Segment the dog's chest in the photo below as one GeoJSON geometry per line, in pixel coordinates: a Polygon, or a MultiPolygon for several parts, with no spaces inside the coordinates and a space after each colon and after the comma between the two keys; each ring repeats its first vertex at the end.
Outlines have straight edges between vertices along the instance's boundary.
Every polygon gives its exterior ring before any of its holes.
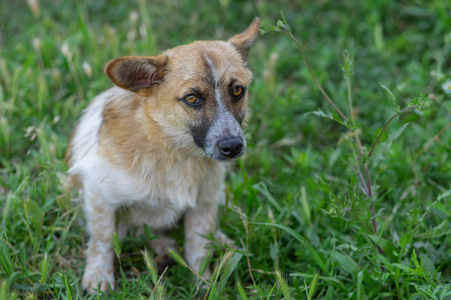
{"type": "Polygon", "coordinates": [[[196,207],[198,195],[213,187],[205,184],[209,176],[216,177],[214,168],[210,169],[198,165],[189,159],[184,160],[172,159],[170,161],[155,159],[149,161],[141,160],[139,168],[134,170],[128,170],[117,167],[106,161],[103,162],[108,166],[102,168],[107,171],[101,181],[102,189],[108,193],[108,197],[118,205],[124,205],[145,204],[152,207],[161,207],[178,211],[183,211],[190,207],[196,207]]]}
{"type": "Polygon", "coordinates": [[[224,171],[221,164],[205,165],[194,159],[185,158],[185,160],[177,159],[170,161],[159,161],[143,162],[141,171],[133,173],[122,170],[112,169],[102,184],[104,189],[109,195],[105,195],[118,207],[126,207],[130,217],[130,222],[136,225],[145,223],[152,228],[170,228],[187,209],[191,209],[205,202],[219,202],[221,198],[221,186],[224,171]]]}

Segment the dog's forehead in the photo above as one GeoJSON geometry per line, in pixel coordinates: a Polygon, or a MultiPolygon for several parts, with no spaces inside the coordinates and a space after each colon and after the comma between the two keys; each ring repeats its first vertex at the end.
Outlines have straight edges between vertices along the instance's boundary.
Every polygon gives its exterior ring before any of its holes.
{"type": "Polygon", "coordinates": [[[168,56],[168,75],[182,81],[197,80],[201,78],[211,77],[210,80],[218,82],[218,80],[226,81],[231,78],[241,81],[243,84],[247,84],[251,81],[252,75],[242,58],[234,46],[227,42],[219,41],[198,41],[190,44],[177,47],[169,50],[164,53],[168,56]]]}

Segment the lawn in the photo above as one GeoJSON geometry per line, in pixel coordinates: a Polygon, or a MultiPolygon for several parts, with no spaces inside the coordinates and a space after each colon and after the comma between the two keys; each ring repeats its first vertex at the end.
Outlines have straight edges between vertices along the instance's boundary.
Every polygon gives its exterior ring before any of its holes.
{"type": "Polygon", "coordinates": [[[292,1],[196,1],[188,0],[122,1],[2,0],[0,7],[0,299],[347,299],[451,299],[451,2],[442,0],[394,1],[292,1]],[[104,73],[105,64],[113,58],[128,55],[155,55],[169,48],[199,39],[226,39],[246,28],[255,15],[260,17],[263,31],[249,55],[255,78],[249,90],[251,117],[246,131],[250,147],[246,156],[235,163],[226,180],[226,204],[220,208],[219,227],[238,245],[236,250],[228,250],[213,242],[210,263],[217,268],[212,282],[203,289],[198,290],[197,278],[179,257],[183,246],[183,224],[169,234],[177,240],[176,264],[160,276],[154,270],[154,253],[146,248],[146,236],[124,239],[118,248],[116,266],[117,289],[109,295],[85,295],[79,287],[84,265],[84,250],[88,241],[80,198],[68,187],[64,155],[68,138],[82,111],[94,96],[113,85],[104,73]],[[308,63],[308,68],[294,39],[300,42],[308,63]],[[324,94],[337,106],[336,111],[324,94]]]}

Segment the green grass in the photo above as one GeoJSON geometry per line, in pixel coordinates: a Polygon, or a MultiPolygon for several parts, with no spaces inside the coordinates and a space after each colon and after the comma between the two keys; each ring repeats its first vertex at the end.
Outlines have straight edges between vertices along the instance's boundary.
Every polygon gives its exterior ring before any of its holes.
{"type": "MultiPolygon", "coordinates": [[[[225,39],[246,28],[254,16],[259,16],[263,26],[275,25],[282,9],[294,36],[302,44],[309,63],[319,83],[349,121],[346,125],[315,85],[296,45],[289,37],[279,33],[262,35],[250,54],[255,79],[250,89],[252,118],[247,129],[250,139],[248,155],[237,164],[227,179],[227,206],[221,206],[219,227],[239,246],[235,252],[227,252],[216,245],[211,259],[217,270],[209,288],[197,291],[196,277],[181,259],[161,276],[155,273],[152,251],[145,251],[145,238],[126,239],[119,248],[120,262],[116,263],[117,290],[109,297],[116,299],[342,299],[451,299],[451,94],[446,94],[441,85],[451,77],[451,4],[446,1],[276,1],[190,1],[40,1],[37,8],[24,2],[7,0],[0,3],[0,245],[0,299],[86,299],[80,288],[87,237],[80,203],[67,185],[63,158],[68,137],[83,109],[95,95],[113,85],[102,71],[109,60],[124,55],[155,55],[171,47],[198,39],[225,39]],[[414,110],[395,117],[381,137],[370,158],[364,160],[389,117],[425,93],[432,99],[429,110],[414,110]],[[366,167],[371,181],[371,198],[359,179],[357,165],[365,178],[366,167]],[[361,141],[363,157],[356,145],[355,136],[361,141]],[[344,49],[349,55],[352,59],[343,59],[344,49]],[[353,100],[350,114],[349,94],[353,100]]],[[[182,248],[183,234],[180,225],[172,234],[182,248]]]]}

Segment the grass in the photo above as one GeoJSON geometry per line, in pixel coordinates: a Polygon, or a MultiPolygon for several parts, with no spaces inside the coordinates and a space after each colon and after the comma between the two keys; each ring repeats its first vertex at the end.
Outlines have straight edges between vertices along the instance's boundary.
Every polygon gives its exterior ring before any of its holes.
{"type": "MultiPolygon", "coordinates": [[[[7,0],[0,3],[0,123],[0,274],[1,282],[0,299],[142,299],[451,299],[451,293],[451,171],[451,97],[441,86],[451,75],[451,5],[446,1],[276,1],[212,1],[204,4],[199,1],[60,1],[22,2],[7,0]],[[179,256],[177,265],[158,275],[155,270],[152,251],[145,250],[145,237],[125,239],[117,249],[120,262],[116,263],[117,290],[108,297],[100,295],[86,297],[79,288],[87,240],[80,203],[67,185],[63,158],[68,137],[82,110],[94,96],[112,85],[102,70],[109,60],[124,55],[155,55],[168,48],[198,39],[225,39],[247,27],[254,16],[259,16],[266,29],[285,30],[278,21],[282,9],[293,36],[300,42],[317,81],[345,117],[336,112],[315,84],[298,48],[291,39],[280,33],[262,35],[250,54],[255,79],[250,89],[252,118],[249,124],[250,148],[246,157],[236,164],[227,179],[227,204],[221,208],[219,226],[239,246],[235,252],[228,252],[213,243],[211,262],[218,267],[209,288],[197,290],[196,277],[179,256]],[[425,104],[415,100],[431,100],[429,109],[398,114],[402,109],[425,104]],[[390,125],[383,131],[384,125],[394,115],[390,125]]],[[[180,225],[172,234],[182,248],[183,236],[180,225]]]]}

